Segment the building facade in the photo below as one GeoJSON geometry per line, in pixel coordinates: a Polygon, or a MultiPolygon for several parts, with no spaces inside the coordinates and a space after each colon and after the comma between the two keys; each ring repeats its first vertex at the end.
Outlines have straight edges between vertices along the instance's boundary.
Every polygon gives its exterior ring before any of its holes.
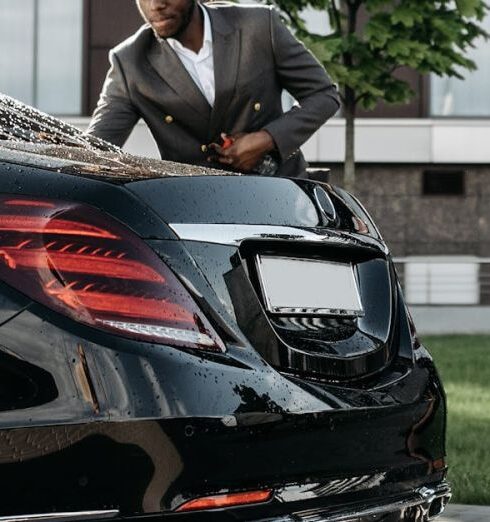
{"type": "MultiPolygon", "coordinates": [[[[400,106],[379,105],[374,112],[360,114],[357,124],[358,195],[375,219],[399,262],[409,300],[419,304],[460,304],[485,305],[490,301],[489,269],[490,251],[490,105],[490,43],[481,40],[470,54],[479,67],[464,80],[423,77],[407,68],[399,73],[412,85],[416,95],[410,103],[400,106]]],[[[108,66],[108,50],[138,29],[142,22],[134,0],[0,0],[0,91],[85,128],[96,103],[108,66]]],[[[327,123],[303,148],[312,165],[332,168],[333,182],[339,179],[344,153],[344,121],[340,116],[327,123]]],[[[127,149],[140,155],[157,156],[157,150],[144,125],[139,123],[127,145],[127,149]]],[[[310,11],[304,14],[311,28],[320,34],[328,34],[328,21],[325,13],[310,11]]],[[[484,23],[490,31],[490,16],[484,23]]]]}

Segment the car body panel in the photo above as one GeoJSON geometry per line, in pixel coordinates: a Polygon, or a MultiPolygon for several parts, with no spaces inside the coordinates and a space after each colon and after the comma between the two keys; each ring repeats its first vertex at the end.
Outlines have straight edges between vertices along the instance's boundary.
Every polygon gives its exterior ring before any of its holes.
{"type": "MultiPolygon", "coordinates": [[[[395,520],[428,520],[449,499],[445,460],[446,398],[432,358],[416,337],[389,252],[369,214],[353,196],[336,187],[307,180],[247,176],[132,157],[105,143],[87,138],[74,129],[0,95],[0,194],[73,201],[97,208],[133,232],[153,250],[155,259],[169,268],[222,341],[224,350],[217,352],[142,341],[88,326],[37,302],[0,281],[0,522],[30,516],[59,520],[156,519],[271,522],[353,520],[356,512],[380,521],[390,508],[395,520]],[[302,314],[295,310],[276,315],[267,308],[257,272],[257,255],[351,264],[364,313],[302,314]],[[261,504],[190,513],[175,512],[184,502],[205,496],[258,490],[271,489],[271,499],[261,504]]],[[[10,262],[0,246],[0,262],[10,262]]]]}

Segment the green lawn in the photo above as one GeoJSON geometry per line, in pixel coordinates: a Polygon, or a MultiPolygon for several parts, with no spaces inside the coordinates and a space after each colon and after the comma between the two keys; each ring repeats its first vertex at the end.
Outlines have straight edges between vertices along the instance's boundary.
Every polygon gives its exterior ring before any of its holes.
{"type": "Polygon", "coordinates": [[[422,340],[434,357],[445,387],[448,399],[448,428],[447,447],[449,470],[449,479],[453,486],[453,502],[472,504],[490,504],[490,336],[424,336],[422,340]]]}

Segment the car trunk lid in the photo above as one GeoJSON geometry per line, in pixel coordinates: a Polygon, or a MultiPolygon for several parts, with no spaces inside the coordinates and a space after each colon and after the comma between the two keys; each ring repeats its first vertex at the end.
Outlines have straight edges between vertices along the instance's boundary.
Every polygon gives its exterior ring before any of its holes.
{"type": "Polygon", "coordinates": [[[395,355],[392,349],[397,313],[396,280],[387,250],[370,218],[356,200],[344,192],[324,184],[303,180],[243,176],[207,177],[149,180],[131,183],[125,186],[148,204],[156,214],[171,227],[209,280],[223,279],[223,284],[214,284],[221,300],[229,302],[238,326],[253,346],[268,362],[282,371],[321,379],[342,380],[364,377],[384,369],[395,355]],[[211,263],[200,251],[203,245],[214,245],[211,263]]]}

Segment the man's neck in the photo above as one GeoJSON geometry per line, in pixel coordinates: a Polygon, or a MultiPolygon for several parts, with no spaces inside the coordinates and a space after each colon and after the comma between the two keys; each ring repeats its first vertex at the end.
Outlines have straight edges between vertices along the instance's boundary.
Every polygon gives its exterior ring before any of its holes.
{"type": "Polygon", "coordinates": [[[196,53],[198,53],[203,46],[204,38],[204,17],[201,8],[197,2],[192,15],[191,20],[186,28],[181,34],[176,36],[175,39],[179,41],[182,45],[196,53]]]}

